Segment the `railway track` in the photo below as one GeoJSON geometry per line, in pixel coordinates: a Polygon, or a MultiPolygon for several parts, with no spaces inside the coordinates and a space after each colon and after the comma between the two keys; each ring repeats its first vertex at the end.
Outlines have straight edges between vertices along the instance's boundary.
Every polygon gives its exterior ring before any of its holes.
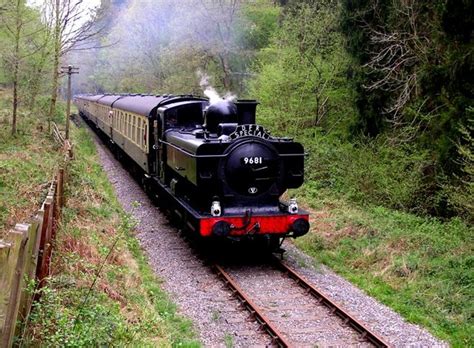
{"type": "MultiPolygon", "coordinates": [[[[288,303],[284,301],[283,306],[278,304],[272,307],[278,300],[271,296],[260,296],[267,291],[262,288],[255,289],[248,278],[259,278],[251,271],[246,275],[239,274],[239,270],[226,270],[226,267],[219,264],[213,264],[213,269],[239,302],[259,324],[260,328],[268,333],[273,345],[280,347],[296,347],[318,345],[348,345],[386,347],[391,347],[384,339],[372,331],[339,304],[332,300],[319,289],[310,283],[300,274],[278,258],[273,256],[268,266],[273,270],[263,269],[261,273],[266,273],[270,278],[269,285],[271,289],[271,281],[278,281],[278,273],[288,281],[290,278],[294,287],[303,291],[284,292],[288,297],[301,297],[300,303],[305,303],[303,310],[308,316],[288,315],[299,308],[288,308],[288,303]],[[284,323],[286,317],[289,321],[294,324],[284,323]],[[336,341],[328,341],[328,335],[336,341]],[[312,306],[317,306],[320,310],[316,310],[312,306]],[[302,339],[301,332],[306,333],[302,339]],[[328,324],[330,320],[337,322],[328,324]],[[317,322],[313,326],[311,321],[317,322]],[[352,331],[352,337],[348,330],[352,331]],[[324,306],[326,310],[321,310],[324,306]],[[316,342],[311,340],[316,338],[316,342]]],[[[280,283],[273,288],[282,287],[280,283]]],[[[262,278],[258,281],[262,284],[262,278]]],[[[272,294],[278,296],[278,292],[272,294]]]]}

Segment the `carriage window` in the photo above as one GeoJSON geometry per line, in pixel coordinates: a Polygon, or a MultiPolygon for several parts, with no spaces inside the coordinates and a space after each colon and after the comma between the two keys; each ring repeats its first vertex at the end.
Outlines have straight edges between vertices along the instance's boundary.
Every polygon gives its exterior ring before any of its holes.
{"type": "Polygon", "coordinates": [[[137,116],[137,120],[136,135],[136,141],[137,145],[140,145],[140,139],[141,123],[141,118],[137,116]]]}
{"type": "Polygon", "coordinates": [[[136,134],[137,136],[137,119],[134,114],[132,117],[132,140],[134,143],[137,139],[136,134]]]}
{"type": "Polygon", "coordinates": [[[132,115],[131,118],[131,139],[133,143],[135,140],[135,116],[132,115]]]}
{"type": "Polygon", "coordinates": [[[125,114],[126,126],[125,124],[126,128],[126,137],[128,138],[130,133],[129,128],[130,128],[129,115],[128,113],[125,114]]]}
{"type": "Polygon", "coordinates": [[[145,151],[147,150],[148,134],[147,135],[148,129],[148,121],[145,121],[144,128],[144,147],[145,151]]]}
{"type": "Polygon", "coordinates": [[[139,143],[142,148],[143,145],[143,121],[141,118],[140,120],[139,137],[139,143]]]}
{"type": "Polygon", "coordinates": [[[127,113],[125,114],[126,124],[126,137],[128,138],[130,134],[130,127],[129,114],[127,113]]]}
{"type": "Polygon", "coordinates": [[[140,147],[142,147],[142,121],[141,116],[138,120],[138,125],[137,134],[138,134],[137,138],[137,142],[140,147]]]}
{"type": "Polygon", "coordinates": [[[140,145],[143,149],[144,145],[144,138],[145,126],[145,122],[142,118],[141,123],[140,140],[140,145]]]}
{"type": "Polygon", "coordinates": [[[139,135],[140,123],[140,119],[137,115],[136,119],[135,128],[135,142],[138,146],[139,142],[139,135]]]}

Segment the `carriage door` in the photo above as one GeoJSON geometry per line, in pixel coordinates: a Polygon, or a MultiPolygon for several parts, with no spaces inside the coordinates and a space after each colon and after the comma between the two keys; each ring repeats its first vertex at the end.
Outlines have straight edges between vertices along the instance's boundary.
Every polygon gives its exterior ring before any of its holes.
{"type": "Polygon", "coordinates": [[[115,117],[114,118],[114,113],[113,109],[110,109],[108,115],[109,134],[110,137],[113,141],[113,129],[115,125],[114,123],[115,117]]]}

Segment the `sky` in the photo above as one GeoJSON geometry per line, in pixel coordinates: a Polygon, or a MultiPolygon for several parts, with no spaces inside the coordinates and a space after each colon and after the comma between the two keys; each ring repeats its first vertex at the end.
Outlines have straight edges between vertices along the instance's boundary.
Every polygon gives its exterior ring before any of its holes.
{"type": "MultiPolygon", "coordinates": [[[[101,0],[84,0],[83,3],[86,9],[87,8],[93,8],[99,6],[101,2],[101,0]]],[[[27,0],[27,3],[30,5],[40,5],[44,3],[46,1],[44,0],[27,0]]]]}
{"type": "MultiPolygon", "coordinates": [[[[94,8],[100,6],[101,2],[101,0],[83,0],[81,7],[85,10],[89,10],[94,8]]],[[[40,7],[47,1],[52,1],[50,0],[27,0],[27,4],[30,6],[35,7],[40,7]]],[[[78,23],[79,25],[88,20],[89,18],[88,16],[84,16],[83,18],[82,16],[80,23],[78,23]]],[[[78,1],[76,0],[69,0],[72,2],[78,1]]],[[[89,11],[84,12],[89,14],[89,11]]],[[[65,0],[60,0],[63,1],[65,0]]]]}

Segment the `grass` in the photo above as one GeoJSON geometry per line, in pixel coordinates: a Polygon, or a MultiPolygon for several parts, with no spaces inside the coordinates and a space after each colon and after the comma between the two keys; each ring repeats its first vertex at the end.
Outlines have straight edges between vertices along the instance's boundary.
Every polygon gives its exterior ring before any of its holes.
{"type": "Polygon", "coordinates": [[[34,306],[27,336],[23,345],[84,347],[89,346],[200,346],[195,338],[190,321],[178,316],[174,305],[162,290],[134,236],[134,220],[123,211],[116,198],[113,189],[99,163],[94,144],[86,130],[72,127],[72,134],[75,145],[75,159],[72,163],[66,194],[67,199],[53,260],[53,274],[46,289],[42,291],[41,301],[34,306]]]}
{"type": "Polygon", "coordinates": [[[398,312],[411,322],[420,324],[427,328],[435,335],[456,347],[474,346],[474,327],[472,322],[474,306],[473,286],[474,282],[474,229],[458,218],[444,221],[434,218],[419,216],[373,205],[359,206],[337,198],[331,192],[317,189],[315,185],[307,184],[304,188],[296,193],[312,211],[312,228],[309,234],[295,241],[297,246],[312,256],[316,263],[324,263],[349,280],[398,312]]]}
{"type": "Polygon", "coordinates": [[[55,169],[60,158],[55,143],[34,114],[20,111],[18,117],[18,132],[16,136],[11,135],[10,121],[11,123],[10,106],[6,101],[9,95],[4,91],[0,95],[0,213],[0,238],[16,223],[22,222],[30,216],[39,206],[46,194],[55,169]]]}

